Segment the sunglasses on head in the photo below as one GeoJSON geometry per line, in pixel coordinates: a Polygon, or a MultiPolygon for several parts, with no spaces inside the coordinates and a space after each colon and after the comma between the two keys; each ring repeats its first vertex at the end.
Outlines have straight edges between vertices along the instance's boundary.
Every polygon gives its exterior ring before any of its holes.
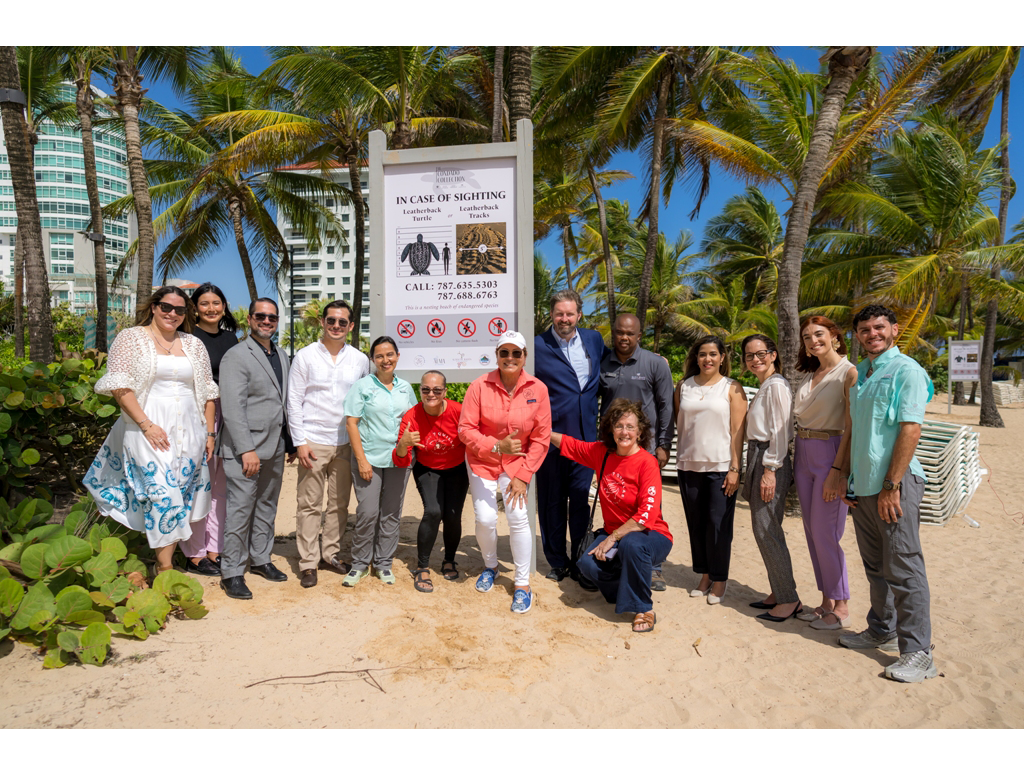
{"type": "Polygon", "coordinates": [[[157,305],[162,312],[167,313],[173,312],[179,316],[184,316],[186,313],[186,306],[179,306],[164,302],[158,302],[157,305]]]}
{"type": "Polygon", "coordinates": [[[251,316],[260,322],[268,321],[276,323],[280,317],[276,314],[256,313],[251,316]]]}
{"type": "Polygon", "coordinates": [[[445,391],[446,387],[442,386],[438,387],[421,387],[421,394],[430,394],[438,396],[443,395],[445,391]]]}
{"type": "Polygon", "coordinates": [[[349,320],[342,318],[329,317],[325,319],[326,326],[332,326],[337,325],[341,327],[347,326],[349,324],[349,320]]]}
{"type": "Polygon", "coordinates": [[[514,350],[500,349],[498,352],[500,358],[506,358],[510,356],[516,359],[520,359],[523,355],[523,350],[514,350]]]}

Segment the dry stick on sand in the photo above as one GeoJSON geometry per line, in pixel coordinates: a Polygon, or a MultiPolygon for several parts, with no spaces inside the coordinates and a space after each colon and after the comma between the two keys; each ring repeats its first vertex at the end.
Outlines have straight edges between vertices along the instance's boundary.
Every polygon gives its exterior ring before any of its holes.
{"type": "Polygon", "coordinates": [[[259,681],[243,686],[249,688],[261,684],[285,680],[310,680],[311,682],[302,684],[318,684],[331,681],[313,681],[312,679],[328,675],[341,674],[355,675],[383,693],[387,693],[377,680],[373,677],[372,672],[388,671],[396,669],[410,669],[424,671],[434,671],[443,669],[452,670],[465,670],[469,667],[437,667],[433,668],[413,667],[405,664],[391,667],[370,669],[346,670],[327,671],[310,675],[296,676],[282,676],[259,681]]]}
{"type": "Polygon", "coordinates": [[[701,638],[696,639],[692,645],[692,646],[699,657],[702,657],[702,654],[700,652],[698,647],[701,642],[701,638]]]}

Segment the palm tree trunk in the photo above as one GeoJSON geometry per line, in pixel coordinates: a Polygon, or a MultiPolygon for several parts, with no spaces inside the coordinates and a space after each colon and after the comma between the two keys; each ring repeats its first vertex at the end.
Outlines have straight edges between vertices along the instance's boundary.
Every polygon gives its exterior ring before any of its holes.
{"type": "Polygon", "coordinates": [[[496,46],[494,58],[493,79],[492,133],[491,141],[495,143],[503,141],[503,68],[504,46],[496,46]]]}
{"type": "Polygon", "coordinates": [[[355,260],[354,283],[352,307],[352,342],[356,349],[360,348],[360,331],[362,320],[362,298],[365,262],[364,238],[365,226],[365,212],[361,187],[361,164],[358,149],[349,153],[348,160],[349,175],[355,219],[355,260]]]}
{"type": "Polygon", "coordinates": [[[829,48],[829,81],[824,92],[821,107],[814,126],[805,160],[799,177],[793,204],[788,218],[782,259],[779,271],[778,294],[779,345],[783,363],[793,383],[800,342],[799,333],[799,291],[803,254],[819,188],[850,88],[854,80],[867,63],[874,49],[868,47],[829,48]]]}
{"type": "MultiPolygon", "coordinates": [[[[986,304],[985,326],[980,371],[980,380],[981,402],[979,425],[984,426],[1001,428],[1005,426],[994,400],[993,386],[994,348],[997,332],[998,300],[993,298],[986,304]]],[[[1000,165],[1003,172],[1003,177],[998,215],[999,229],[996,245],[1004,245],[1009,202],[1012,193],[1013,183],[1010,175],[1008,121],[1011,71],[1004,71],[1001,93],[1001,110],[1000,137],[1004,143],[1000,158],[1000,165]]],[[[1001,276],[999,264],[992,265],[991,276],[998,280],[1001,276]]]]}
{"type": "MultiPolygon", "coordinates": [[[[959,312],[957,334],[957,340],[963,340],[966,327],[967,313],[967,305],[968,301],[967,296],[968,291],[967,276],[966,272],[961,275],[961,284],[960,295],[958,300],[959,306],[959,312]]],[[[965,405],[964,384],[961,380],[954,383],[953,405],[965,405]]]]}
{"type": "Polygon", "coordinates": [[[574,290],[572,278],[572,261],[573,255],[576,250],[575,238],[572,229],[571,222],[563,226],[562,230],[563,252],[566,273],[566,287],[571,290],[574,290]]]}
{"type": "Polygon", "coordinates": [[[588,161],[587,166],[588,175],[598,208],[599,221],[605,265],[607,301],[609,324],[614,325],[616,314],[616,301],[614,275],[608,232],[606,209],[597,178],[592,166],[588,161]]]}
{"type": "MultiPolygon", "coordinates": [[[[50,308],[50,297],[35,182],[33,152],[21,106],[13,102],[2,102],[0,106],[0,114],[9,162],[18,220],[17,248],[23,249],[27,287],[26,293],[29,328],[29,356],[34,362],[48,363],[54,360],[53,332],[50,308]]],[[[21,88],[15,46],[1,46],[0,51],[0,88],[17,91],[21,88]]]]}
{"type": "Polygon", "coordinates": [[[136,307],[142,306],[152,293],[155,246],[155,238],[152,220],[152,207],[147,178],[143,164],[139,123],[139,108],[146,90],[141,87],[142,77],[137,68],[137,46],[128,46],[124,58],[115,59],[113,63],[116,73],[113,84],[116,96],[115,106],[124,122],[126,138],[126,151],[132,192],[136,209],[138,233],[136,307]]]}
{"type": "Polygon", "coordinates": [[[532,46],[512,46],[510,50],[510,86],[509,91],[510,133],[511,141],[515,141],[517,136],[516,129],[517,122],[521,119],[532,119],[532,46]]]}
{"type": "Polygon", "coordinates": [[[232,222],[234,235],[251,301],[255,301],[258,297],[258,293],[250,257],[245,241],[242,216],[242,202],[236,195],[231,195],[228,199],[228,206],[232,222]]]}
{"type": "Polygon", "coordinates": [[[96,303],[97,302],[95,346],[98,351],[106,352],[108,344],[107,335],[108,298],[102,208],[99,197],[92,120],[94,108],[94,96],[91,89],[91,72],[88,64],[82,59],[76,62],[76,107],[80,125],[83,148],[84,170],[91,221],[90,230],[97,238],[93,240],[96,303]]]}
{"type": "Polygon", "coordinates": [[[637,302],[637,316],[640,323],[641,338],[644,331],[648,301],[658,240],[658,224],[660,201],[661,169],[664,145],[664,127],[667,111],[668,92],[670,73],[664,73],[659,84],[655,119],[653,125],[650,200],[647,218],[648,226],[645,259],[642,272],[637,302]]]}
{"type": "Polygon", "coordinates": [[[13,296],[14,306],[14,333],[15,355],[20,358],[25,358],[24,329],[24,252],[22,227],[18,226],[15,249],[13,257],[14,281],[14,292],[13,296]]]}

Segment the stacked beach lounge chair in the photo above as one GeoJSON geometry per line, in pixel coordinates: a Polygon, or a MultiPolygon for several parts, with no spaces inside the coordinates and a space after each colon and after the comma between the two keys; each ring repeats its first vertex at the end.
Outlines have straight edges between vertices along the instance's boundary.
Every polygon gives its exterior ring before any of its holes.
{"type": "Polygon", "coordinates": [[[1013,381],[993,382],[993,391],[995,403],[997,407],[1001,407],[1024,402],[1024,378],[1016,385],[1013,381]]]}
{"type": "Polygon", "coordinates": [[[921,520],[922,524],[943,525],[954,515],[964,511],[981,481],[981,473],[979,453],[979,433],[966,426],[926,420],[922,426],[922,431],[916,454],[923,467],[926,477],[925,493],[921,506],[921,520]]]}

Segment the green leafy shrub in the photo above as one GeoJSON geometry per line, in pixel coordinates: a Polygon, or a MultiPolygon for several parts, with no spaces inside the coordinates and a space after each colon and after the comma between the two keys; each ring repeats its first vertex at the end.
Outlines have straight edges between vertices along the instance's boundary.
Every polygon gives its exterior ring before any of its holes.
{"type": "Polygon", "coordinates": [[[0,497],[10,498],[12,488],[21,493],[34,493],[52,500],[54,492],[48,481],[57,476],[68,486],[66,492],[81,491],[80,481],[120,411],[111,397],[94,393],[94,385],[105,369],[105,354],[89,351],[77,359],[67,359],[47,365],[32,363],[13,369],[0,368],[0,497]]]}
{"type": "Polygon", "coordinates": [[[76,503],[63,523],[50,523],[54,507],[45,499],[27,498],[13,508],[0,498],[0,641],[8,637],[36,647],[44,657],[43,668],[59,668],[76,658],[82,663],[102,665],[108,656],[112,633],[144,639],[164,626],[170,613],[196,620],[206,615],[207,609],[201,604],[204,589],[194,578],[172,570],[157,575],[150,589],[137,589],[130,576],[145,573],[145,565],[134,552],[146,546],[144,535],[99,517],[91,500],[76,503]]]}

